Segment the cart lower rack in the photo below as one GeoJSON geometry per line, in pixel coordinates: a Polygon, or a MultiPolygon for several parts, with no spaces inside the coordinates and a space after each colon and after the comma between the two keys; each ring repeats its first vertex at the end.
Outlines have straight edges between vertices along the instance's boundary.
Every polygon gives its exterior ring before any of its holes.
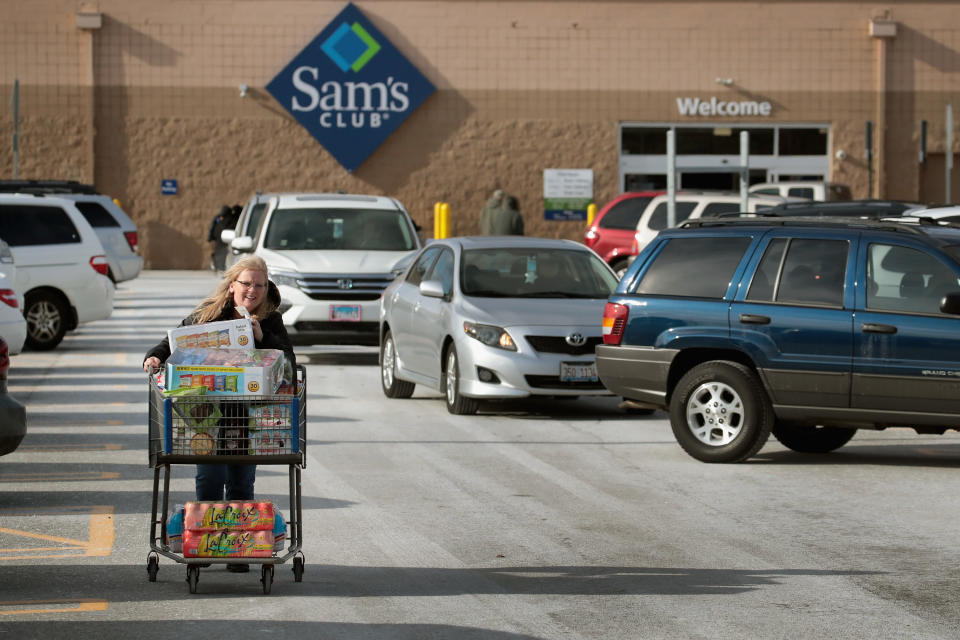
{"type": "Polygon", "coordinates": [[[297,366],[297,393],[266,395],[208,395],[204,394],[165,396],[154,376],[149,376],[148,425],[149,464],[154,470],[150,535],[150,551],[147,558],[148,579],[156,582],[160,555],[186,565],[189,593],[196,593],[201,568],[217,564],[261,564],[261,582],[265,595],[271,592],[275,566],[291,560],[295,582],[301,582],[304,569],[301,482],[301,471],[306,465],[306,369],[297,366]],[[289,466],[289,547],[260,557],[240,556],[195,556],[175,551],[167,536],[171,464],[284,465],[289,466]]]}

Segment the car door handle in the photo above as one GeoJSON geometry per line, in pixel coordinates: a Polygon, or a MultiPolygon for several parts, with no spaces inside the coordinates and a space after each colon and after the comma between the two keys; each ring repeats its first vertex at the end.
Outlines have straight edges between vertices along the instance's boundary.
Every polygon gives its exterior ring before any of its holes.
{"type": "Polygon", "coordinates": [[[861,329],[862,327],[863,332],[871,333],[892,334],[897,333],[897,327],[891,325],[875,323],[863,323],[861,329]]]}
{"type": "Polygon", "coordinates": [[[769,324],[771,321],[770,317],[761,315],[753,314],[740,314],[739,319],[740,322],[746,324],[769,324]]]}

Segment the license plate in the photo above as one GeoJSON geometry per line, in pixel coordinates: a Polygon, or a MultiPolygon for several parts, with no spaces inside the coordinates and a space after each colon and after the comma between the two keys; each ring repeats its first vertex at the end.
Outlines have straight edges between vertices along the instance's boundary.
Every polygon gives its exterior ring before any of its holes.
{"type": "Polygon", "coordinates": [[[560,382],[571,382],[598,381],[595,363],[569,362],[561,362],[560,367],[560,382]]]}
{"type": "Polygon", "coordinates": [[[359,322],[361,319],[361,309],[360,305],[330,305],[330,321],[353,322],[359,322]]]}

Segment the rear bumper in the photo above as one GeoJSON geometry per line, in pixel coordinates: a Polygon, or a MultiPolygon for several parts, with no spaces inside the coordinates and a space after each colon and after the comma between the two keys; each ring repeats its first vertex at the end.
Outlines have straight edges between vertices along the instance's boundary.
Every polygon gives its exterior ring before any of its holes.
{"type": "Polygon", "coordinates": [[[26,414],[24,406],[8,394],[4,392],[0,393],[0,456],[13,452],[19,445],[26,433],[26,414]]]}
{"type": "Polygon", "coordinates": [[[646,347],[599,345],[596,350],[596,359],[598,375],[605,386],[611,391],[626,398],[666,408],[667,398],[667,383],[670,366],[678,351],[673,349],[657,349],[646,347]]]}

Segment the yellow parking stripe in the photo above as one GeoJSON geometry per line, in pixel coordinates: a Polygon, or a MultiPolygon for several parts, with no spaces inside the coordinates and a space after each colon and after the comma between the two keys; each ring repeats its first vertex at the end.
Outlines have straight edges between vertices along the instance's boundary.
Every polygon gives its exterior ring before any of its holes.
{"type": "Polygon", "coordinates": [[[6,602],[0,601],[0,615],[19,615],[53,613],[61,613],[85,611],[105,611],[108,607],[108,601],[97,599],[65,599],[63,600],[8,601],[6,602]],[[62,604],[75,603],[79,606],[50,608],[38,608],[7,610],[3,610],[3,607],[24,607],[40,605],[62,604]]]}
{"type": "Polygon", "coordinates": [[[74,545],[81,548],[86,546],[86,542],[68,538],[35,533],[31,532],[0,527],[0,533],[4,533],[21,537],[50,541],[51,542],[59,542],[70,545],[74,545]]]}
{"type": "Polygon", "coordinates": [[[120,479],[120,474],[116,472],[77,472],[75,473],[64,473],[60,474],[50,473],[47,474],[43,473],[0,475],[0,482],[7,482],[18,481],[22,482],[43,481],[84,480],[95,480],[120,479]]]}
{"type": "MultiPolygon", "coordinates": [[[[74,514],[79,510],[83,510],[78,515],[89,515],[89,532],[87,541],[58,536],[0,527],[0,533],[31,539],[63,544],[59,547],[36,547],[0,549],[0,561],[11,560],[62,558],[83,556],[90,557],[110,556],[115,537],[112,506],[90,506],[88,507],[72,507],[60,510],[50,509],[37,511],[32,515],[55,514],[74,514]],[[24,552],[36,554],[45,551],[56,551],[61,553],[42,555],[16,555],[24,552]]],[[[16,509],[0,513],[17,513],[16,509]]]]}

